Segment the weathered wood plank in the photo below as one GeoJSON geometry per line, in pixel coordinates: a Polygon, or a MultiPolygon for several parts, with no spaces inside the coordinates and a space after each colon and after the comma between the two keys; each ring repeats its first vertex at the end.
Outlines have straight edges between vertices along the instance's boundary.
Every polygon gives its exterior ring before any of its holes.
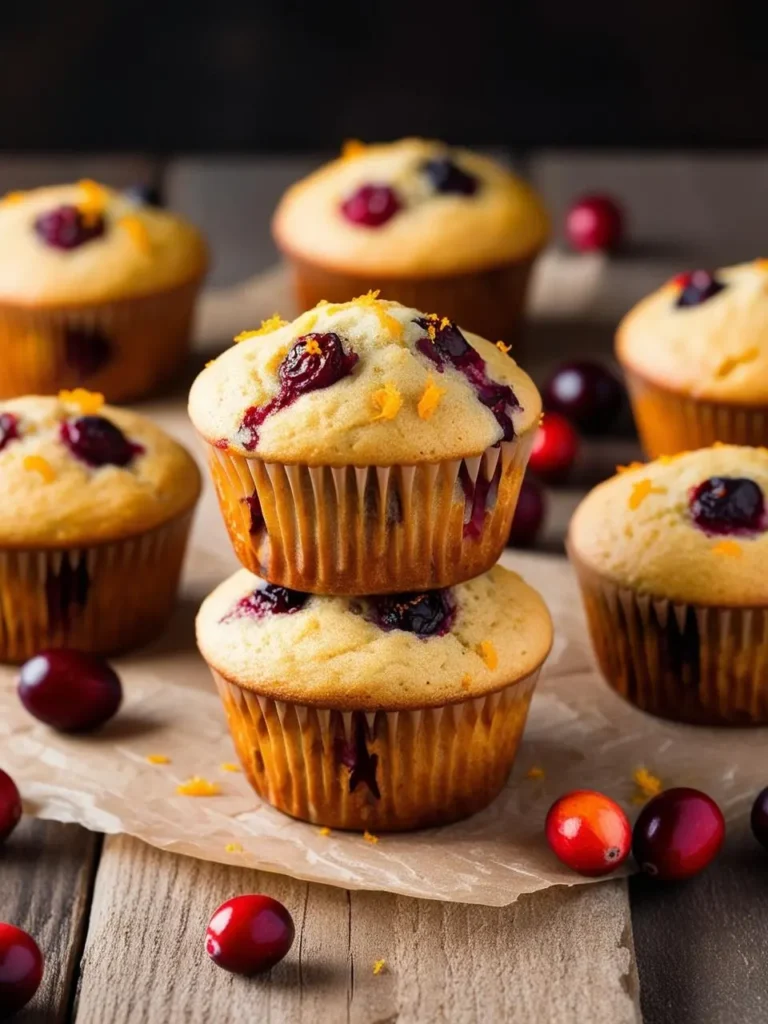
{"type": "Polygon", "coordinates": [[[44,1023],[58,1024],[67,1020],[75,974],[84,939],[89,910],[91,886],[95,873],[101,838],[76,826],[25,819],[7,842],[0,847],[0,919],[24,928],[35,938],[44,954],[46,963],[42,985],[32,1003],[15,1018],[18,1024],[44,1023]]]}
{"type": "Polygon", "coordinates": [[[623,882],[565,890],[554,889],[504,909],[420,901],[379,893],[353,892],[307,884],[290,879],[170,856],[126,837],[108,838],[97,877],[75,1021],[79,1024],[163,1024],[257,1020],[319,1024],[346,1020],[357,1024],[501,1021],[570,1024],[577,1018],[596,1024],[635,1024],[639,1019],[626,886],[623,882]],[[221,901],[238,893],[262,890],[283,901],[295,918],[298,938],[289,956],[269,975],[252,981],[230,976],[208,961],[202,948],[206,920],[221,901]],[[372,973],[376,960],[387,961],[383,974],[372,973]]]}

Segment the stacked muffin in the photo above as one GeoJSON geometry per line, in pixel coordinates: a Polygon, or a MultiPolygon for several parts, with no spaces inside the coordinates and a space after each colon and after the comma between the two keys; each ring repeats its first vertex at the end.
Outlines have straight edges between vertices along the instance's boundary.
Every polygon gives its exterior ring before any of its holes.
{"type": "Polygon", "coordinates": [[[535,386],[503,350],[438,316],[369,295],[341,304],[322,303],[288,325],[276,318],[245,334],[197,378],[190,396],[190,417],[208,447],[212,475],[233,546],[245,569],[223,583],[203,604],[197,622],[198,644],[216,679],[240,759],[255,790],[281,810],[319,824],[352,829],[401,829],[456,820],[488,804],[505,782],[521,735],[535,681],[551,645],[552,625],[542,599],[515,574],[493,566],[506,540],[541,406],[535,386]]]}

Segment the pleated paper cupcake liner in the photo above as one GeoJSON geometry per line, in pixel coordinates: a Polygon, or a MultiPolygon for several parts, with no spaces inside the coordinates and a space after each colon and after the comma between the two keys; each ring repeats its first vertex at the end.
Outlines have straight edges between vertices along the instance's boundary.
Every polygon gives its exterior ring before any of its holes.
{"type": "Polygon", "coordinates": [[[626,378],[636,423],[645,452],[651,458],[709,446],[717,442],[759,447],[768,445],[768,406],[760,406],[700,400],[660,388],[634,372],[625,370],[626,378]]]}
{"type": "Polygon", "coordinates": [[[171,379],[188,354],[194,305],[202,279],[196,279],[186,284],[151,295],[88,305],[39,307],[0,303],[0,399],[30,394],[56,394],[60,389],[81,386],[103,393],[109,402],[126,402],[152,393],[171,379]]]}
{"type": "Polygon", "coordinates": [[[323,826],[348,830],[395,831],[446,824],[464,818],[486,807],[504,786],[517,752],[539,670],[495,693],[439,707],[396,711],[344,712],[278,701],[243,688],[212,669],[239,759],[257,795],[288,815],[323,826]]]}
{"type": "Polygon", "coordinates": [[[579,561],[570,550],[569,554],[580,583],[593,645],[601,671],[609,685],[630,703],[645,711],[661,717],[694,724],[741,726],[768,724],[768,608],[755,607],[731,608],[678,603],[642,594],[615,584],[579,561]]]}
{"type": "Polygon", "coordinates": [[[370,290],[380,290],[382,298],[397,301],[406,306],[447,317],[464,328],[492,340],[517,341],[524,315],[527,290],[532,268],[537,254],[492,268],[439,277],[388,277],[376,274],[349,274],[328,269],[289,254],[298,309],[312,308],[322,300],[333,302],[348,301],[370,290]]]}
{"type": "Polygon", "coordinates": [[[165,525],[131,538],[91,547],[44,550],[0,549],[0,662],[22,662],[45,647],[71,647],[95,653],[107,654],[139,647],[160,633],[173,612],[192,516],[191,511],[165,525]]]}
{"type": "Polygon", "coordinates": [[[354,595],[419,590],[451,586],[485,572],[498,560],[507,540],[533,438],[533,431],[517,439],[486,450],[482,456],[414,466],[332,468],[270,463],[209,446],[211,470],[222,512],[237,556],[244,567],[274,583],[305,592],[354,595]]]}

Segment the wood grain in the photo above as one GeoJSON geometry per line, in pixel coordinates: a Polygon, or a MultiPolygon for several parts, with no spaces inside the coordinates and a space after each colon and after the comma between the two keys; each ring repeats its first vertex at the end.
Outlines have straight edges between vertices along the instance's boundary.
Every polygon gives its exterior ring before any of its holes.
{"type": "Polygon", "coordinates": [[[353,892],[171,856],[126,837],[108,838],[98,872],[75,1019],[78,1024],[151,1024],[256,1021],[368,1024],[495,1021],[570,1024],[578,1018],[594,1024],[635,1024],[640,1017],[625,883],[549,890],[503,910],[421,901],[379,893],[353,892]],[[284,902],[296,921],[297,937],[290,955],[269,975],[247,981],[224,973],[208,960],[202,948],[206,923],[219,903],[235,894],[262,890],[284,902]],[[376,960],[387,962],[381,975],[372,973],[376,960]]]}
{"type": "Polygon", "coordinates": [[[91,888],[102,838],[75,825],[64,825],[25,818],[9,840],[0,847],[0,919],[23,928],[33,936],[44,953],[46,962],[43,982],[33,1002],[14,1019],[19,1024],[57,1024],[68,1019],[73,982],[84,940],[89,910],[91,888]]]}

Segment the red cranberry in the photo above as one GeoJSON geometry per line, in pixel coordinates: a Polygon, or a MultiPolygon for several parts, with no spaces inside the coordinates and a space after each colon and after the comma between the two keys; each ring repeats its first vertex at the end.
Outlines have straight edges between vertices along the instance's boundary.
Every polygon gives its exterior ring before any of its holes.
{"type": "Polygon", "coordinates": [[[295,935],[294,923],[288,911],[281,903],[266,895],[253,894],[235,897],[222,904],[215,912],[208,925],[205,945],[206,951],[216,965],[232,973],[248,976],[267,971],[284,958],[292,946],[295,935]]]}
{"type": "Polygon", "coordinates": [[[380,799],[381,795],[376,775],[379,756],[370,752],[367,745],[370,735],[365,715],[359,712],[352,712],[352,734],[349,740],[339,738],[334,741],[335,759],[349,770],[349,793],[354,792],[358,785],[365,785],[374,799],[380,799]]]}
{"type": "Polygon", "coordinates": [[[371,599],[372,619],[381,629],[388,631],[396,629],[413,633],[422,638],[443,635],[449,631],[453,616],[453,607],[447,590],[435,590],[421,593],[382,595],[371,599]]]}
{"type": "Polygon", "coordinates": [[[231,612],[220,621],[224,622],[244,616],[248,616],[259,619],[275,614],[292,614],[302,609],[311,597],[307,594],[274,584],[268,583],[263,587],[256,590],[239,601],[231,612]]]}
{"type": "Polygon", "coordinates": [[[0,769],[0,844],[12,833],[20,820],[22,815],[22,809],[21,798],[17,787],[13,780],[7,773],[0,769]]]}
{"type": "Polygon", "coordinates": [[[76,371],[79,379],[86,379],[101,369],[110,361],[112,353],[112,345],[108,338],[98,330],[72,327],[66,327],[64,334],[64,358],[67,366],[76,371]]]}
{"type": "Polygon", "coordinates": [[[723,843],[725,832],[724,818],[717,804],[706,794],[694,789],[681,787],[667,790],[650,800],[642,810],[635,824],[633,835],[633,853],[641,870],[662,880],[679,880],[689,878],[702,870],[715,858],[723,843]]]}
{"type": "Polygon", "coordinates": [[[585,360],[564,364],[549,378],[542,391],[545,408],[563,415],[573,424],[587,433],[602,433],[614,423],[623,405],[623,390],[616,377],[601,364],[585,360]]]}
{"type": "Polygon", "coordinates": [[[621,240],[623,231],[623,214],[619,205],[609,196],[592,195],[583,197],[571,206],[566,218],[566,233],[573,248],[579,251],[608,250],[615,248],[621,240]]]}
{"type": "Polygon", "coordinates": [[[544,489],[535,479],[527,476],[522,483],[511,527],[508,544],[515,547],[528,547],[534,544],[541,529],[546,511],[546,501],[544,489]]]}
{"type": "Polygon", "coordinates": [[[759,793],[754,802],[751,812],[751,826],[753,834],[759,843],[768,850],[768,786],[759,793]]]}
{"type": "Polygon", "coordinates": [[[240,433],[246,450],[253,450],[258,444],[259,428],[269,416],[293,403],[303,394],[329,387],[350,374],[359,360],[357,353],[345,351],[341,340],[336,333],[311,333],[297,339],[280,366],[278,373],[281,384],[278,394],[265,405],[248,407],[244,415],[240,433]]]}
{"type": "Polygon", "coordinates": [[[679,275],[676,279],[681,288],[675,302],[676,307],[681,308],[698,306],[724,289],[725,285],[716,278],[714,274],[706,270],[697,270],[679,275]]]}
{"type": "Polygon", "coordinates": [[[19,438],[18,427],[18,418],[15,414],[7,413],[0,413],[0,452],[4,449],[8,443],[19,438]]]}
{"type": "Polygon", "coordinates": [[[436,191],[440,193],[456,193],[464,195],[474,195],[478,188],[478,182],[476,178],[462,169],[448,158],[437,158],[426,161],[422,166],[422,170],[436,191]]]}
{"type": "Polygon", "coordinates": [[[253,535],[257,533],[265,526],[261,505],[258,494],[255,490],[252,495],[241,499],[242,503],[246,505],[249,511],[250,519],[250,526],[249,533],[253,535]]]}
{"type": "Polygon", "coordinates": [[[555,482],[562,480],[570,470],[575,460],[579,448],[578,435],[568,420],[556,413],[546,413],[538,429],[533,445],[529,463],[530,469],[544,480],[555,482]]]}
{"type": "Polygon", "coordinates": [[[10,924],[0,922],[0,1018],[12,1015],[28,1004],[34,996],[42,980],[44,961],[38,945],[28,933],[10,924]]]}
{"type": "Polygon", "coordinates": [[[61,422],[60,431],[61,440],[66,444],[77,458],[93,467],[99,467],[110,464],[123,467],[128,465],[136,455],[144,451],[143,447],[128,440],[119,428],[109,420],[101,416],[89,415],[61,422]]]}
{"type": "Polygon", "coordinates": [[[122,687],[118,676],[104,660],[94,655],[70,649],[52,649],[37,654],[22,665],[18,676],[18,694],[26,710],[40,721],[62,732],[82,732],[96,729],[115,715],[122,701],[122,687]]]}
{"type": "Polygon", "coordinates": [[[75,248],[104,234],[105,230],[105,222],[101,215],[85,217],[78,207],[73,205],[64,205],[39,217],[35,222],[35,230],[39,237],[51,247],[67,250],[75,248]]]}
{"type": "Polygon", "coordinates": [[[465,463],[460,464],[459,479],[465,498],[465,508],[463,528],[463,537],[473,539],[479,539],[482,535],[487,512],[495,506],[502,472],[502,462],[498,460],[493,474],[490,480],[482,470],[473,482],[465,463]]]}
{"type": "Polygon", "coordinates": [[[356,224],[367,227],[374,228],[381,226],[391,219],[401,208],[401,203],[396,193],[391,187],[381,184],[368,184],[361,187],[341,204],[341,210],[346,219],[356,224]]]}
{"type": "Polygon", "coordinates": [[[714,477],[704,481],[690,492],[689,505],[693,520],[700,529],[711,534],[750,534],[766,529],[766,517],[764,497],[761,488],[753,481],[747,478],[714,477]]]}
{"type": "Polygon", "coordinates": [[[603,794],[592,790],[577,790],[560,797],[551,807],[547,815],[545,828],[548,844],[558,858],[569,867],[583,875],[598,876],[613,871],[625,861],[630,851],[632,834],[627,816],[619,805],[603,794]]]}

